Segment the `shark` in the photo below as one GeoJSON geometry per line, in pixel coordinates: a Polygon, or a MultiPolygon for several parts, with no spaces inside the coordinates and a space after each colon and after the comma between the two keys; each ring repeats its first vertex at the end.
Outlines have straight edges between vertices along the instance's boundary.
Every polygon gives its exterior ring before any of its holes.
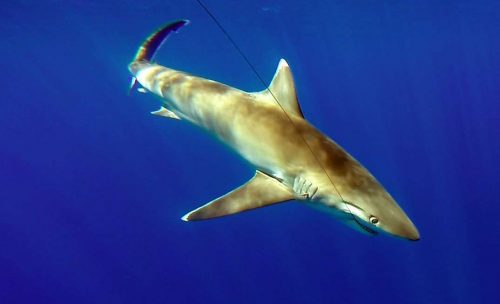
{"type": "Polygon", "coordinates": [[[154,60],[156,52],[169,36],[188,24],[189,20],[178,20],[167,24],[150,35],[139,48],[128,68],[132,76],[131,90],[139,86],[140,91],[151,93],[161,98],[163,106],[152,114],[171,119],[185,121],[203,129],[233,150],[255,169],[255,174],[248,182],[228,193],[182,216],[183,221],[197,221],[211,219],[290,201],[298,201],[314,208],[327,212],[354,229],[369,235],[385,234],[413,241],[421,239],[417,228],[393,198],[371,173],[338,144],[306,120],[299,104],[293,76],[290,67],[284,59],[280,60],[272,81],[266,89],[258,92],[247,92],[216,81],[199,77],[157,64],[154,60]]]}

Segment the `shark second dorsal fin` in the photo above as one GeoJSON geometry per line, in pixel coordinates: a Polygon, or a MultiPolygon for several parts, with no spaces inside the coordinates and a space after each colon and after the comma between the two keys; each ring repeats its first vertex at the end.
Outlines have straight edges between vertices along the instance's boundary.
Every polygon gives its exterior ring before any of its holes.
{"type": "Polygon", "coordinates": [[[283,202],[294,199],[294,193],[277,180],[259,171],[257,171],[254,177],[244,185],[213,201],[190,212],[181,219],[187,221],[193,221],[209,219],[237,213],[266,206],[283,202]]]}
{"type": "Polygon", "coordinates": [[[292,73],[290,67],[284,59],[281,59],[278,66],[272,81],[268,88],[262,93],[269,95],[271,95],[270,90],[274,96],[268,96],[274,101],[274,97],[278,100],[281,106],[289,113],[303,117],[302,111],[298,102],[295,86],[292,73]]]}

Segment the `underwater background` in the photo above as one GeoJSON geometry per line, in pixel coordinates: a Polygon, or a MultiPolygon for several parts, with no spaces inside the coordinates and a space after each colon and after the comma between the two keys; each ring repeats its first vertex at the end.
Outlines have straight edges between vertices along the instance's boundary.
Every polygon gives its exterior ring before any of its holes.
{"type": "Polygon", "coordinates": [[[379,179],[420,229],[421,241],[412,242],[383,235],[371,237],[360,234],[328,215],[294,202],[204,222],[187,223],[179,220],[185,213],[237,187],[253,176],[253,169],[232,152],[200,130],[186,123],[149,115],[161,102],[150,94],[127,93],[130,79],[127,66],[143,39],[162,24],[183,17],[193,22],[168,40],[156,57],[159,63],[252,92],[264,88],[222,32],[195,1],[18,1],[3,2],[0,11],[0,103],[0,303],[497,303],[500,271],[500,39],[500,1],[239,1],[203,0],[266,81],[270,81],[280,58],[286,58],[293,71],[302,110],[309,121],[337,141],[379,179]]]}

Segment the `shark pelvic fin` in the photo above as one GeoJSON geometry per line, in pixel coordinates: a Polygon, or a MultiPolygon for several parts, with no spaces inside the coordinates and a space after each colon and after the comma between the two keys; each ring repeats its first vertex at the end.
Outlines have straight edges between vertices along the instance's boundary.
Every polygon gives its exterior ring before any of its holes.
{"type": "Polygon", "coordinates": [[[268,88],[262,93],[270,95],[274,102],[274,97],[278,100],[281,106],[289,113],[303,117],[303,113],[302,112],[297,98],[295,86],[292,73],[290,67],[284,59],[281,59],[278,66],[272,81],[268,88]]]}
{"type": "Polygon", "coordinates": [[[259,171],[257,171],[254,177],[244,185],[213,201],[190,212],[181,218],[185,221],[193,221],[209,219],[237,213],[287,201],[295,198],[294,193],[277,180],[259,171]]]}
{"type": "Polygon", "coordinates": [[[179,120],[181,119],[178,115],[173,112],[169,110],[164,107],[161,107],[159,110],[151,112],[151,114],[160,116],[170,118],[179,120]]]}

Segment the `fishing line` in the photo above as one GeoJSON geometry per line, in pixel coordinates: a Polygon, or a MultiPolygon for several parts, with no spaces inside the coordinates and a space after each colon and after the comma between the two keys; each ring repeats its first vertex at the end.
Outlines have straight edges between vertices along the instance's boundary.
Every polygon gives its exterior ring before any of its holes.
{"type": "Polygon", "coordinates": [[[279,106],[284,113],[287,118],[292,125],[296,132],[301,138],[310,151],[313,156],[328,178],[337,193],[355,222],[359,224],[363,228],[365,228],[357,219],[351,211],[349,206],[343,198],[340,192],[330,176],[304,137],[299,131],[292,119],[265,82],[249,59],[232,38],[215,16],[211,12],[205,4],[200,0],[195,0],[205,12],[206,12],[219,28],[243,59],[250,68],[254,74],[270,94],[279,106]]]}

